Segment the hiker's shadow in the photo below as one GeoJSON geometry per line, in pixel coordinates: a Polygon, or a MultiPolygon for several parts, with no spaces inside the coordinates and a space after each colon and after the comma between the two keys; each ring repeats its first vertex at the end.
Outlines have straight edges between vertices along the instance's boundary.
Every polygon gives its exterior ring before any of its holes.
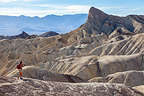
{"type": "Polygon", "coordinates": [[[23,82],[24,81],[32,82],[32,80],[27,78],[23,78],[23,82]]]}
{"type": "Polygon", "coordinates": [[[34,84],[34,80],[32,80],[28,78],[24,78],[23,81],[28,82],[26,83],[34,84]]]}

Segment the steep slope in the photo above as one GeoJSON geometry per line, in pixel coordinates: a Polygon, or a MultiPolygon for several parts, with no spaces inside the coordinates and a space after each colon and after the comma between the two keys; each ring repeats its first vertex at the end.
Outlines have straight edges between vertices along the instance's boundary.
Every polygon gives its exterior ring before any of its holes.
{"type": "Polygon", "coordinates": [[[77,37],[78,39],[78,36],[82,38],[79,39],[87,37],[91,37],[91,36],[103,33],[109,35],[114,32],[117,33],[117,31],[120,35],[124,35],[123,33],[127,32],[126,33],[125,35],[129,35],[127,34],[133,35],[137,33],[143,33],[144,31],[144,18],[143,20],[144,16],[142,15],[130,15],[125,17],[121,17],[112,15],[109,15],[105,13],[100,10],[93,7],[91,7],[89,11],[88,18],[86,22],[87,23],[85,23],[80,27],[79,28],[72,32],[70,33],[73,33],[72,38],[75,37],[75,38],[77,37]],[[119,29],[121,30],[118,30],[119,29]],[[78,35],[75,35],[76,34],[78,35]]]}
{"type": "Polygon", "coordinates": [[[89,55],[90,54],[93,54],[94,56],[94,54],[99,56],[108,55],[126,55],[135,54],[141,52],[143,52],[144,50],[144,45],[143,47],[144,41],[144,33],[140,33],[142,34],[138,34],[126,39],[118,41],[119,42],[108,43],[101,46],[99,46],[90,51],[89,55]]]}
{"type": "Polygon", "coordinates": [[[132,15],[124,17],[120,17],[111,15],[109,15],[101,11],[100,10],[93,7],[92,7],[89,12],[88,19],[86,23],[84,24],[83,29],[84,31],[85,29],[87,33],[91,34],[95,34],[102,33],[102,32],[106,34],[108,34],[112,33],[115,29],[119,27],[127,29],[130,32],[137,32],[135,33],[143,32],[144,18],[143,20],[144,16],[142,15],[132,15]]]}
{"type": "MultiPolygon", "coordinates": [[[[144,33],[140,33],[135,35],[130,35],[124,36],[123,40],[119,39],[123,37],[119,37],[120,36],[122,35],[118,35],[118,36],[117,38],[113,37],[114,38],[109,38],[107,35],[103,34],[99,34],[95,36],[91,37],[86,37],[79,40],[73,44],[71,44],[71,46],[59,49],[64,53],[66,54],[71,53],[68,55],[78,55],[76,56],[93,55],[101,56],[108,55],[129,55],[133,54],[142,53],[144,50],[144,45],[143,47],[144,41],[143,42],[144,37],[144,33]]],[[[69,39],[70,41],[70,36],[69,39]]],[[[78,34],[77,36],[79,36],[78,34]]]]}

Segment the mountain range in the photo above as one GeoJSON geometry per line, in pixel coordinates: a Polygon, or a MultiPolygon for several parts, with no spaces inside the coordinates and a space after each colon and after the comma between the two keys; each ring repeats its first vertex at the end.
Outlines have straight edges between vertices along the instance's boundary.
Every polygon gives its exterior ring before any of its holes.
{"type": "Polygon", "coordinates": [[[22,31],[29,32],[27,33],[31,35],[33,34],[38,35],[44,33],[44,32],[53,31],[60,33],[64,33],[68,32],[77,28],[82,24],[84,23],[87,17],[87,14],[76,14],[74,15],[65,15],[61,16],[53,15],[48,15],[44,17],[40,17],[42,18],[35,16],[36,17],[23,16],[25,15],[17,16],[0,16],[0,35],[4,35],[7,36],[20,34],[22,31]]]}
{"type": "Polygon", "coordinates": [[[0,40],[5,39],[10,39],[8,40],[15,39],[21,39],[19,38],[24,39],[29,39],[39,37],[47,37],[59,35],[60,34],[53,31],[46,32],[42,34],[38,35],[30,35],[27,33],[23,31],[23,32],[17,35],[9,36],[0,36],[0,40]]]}

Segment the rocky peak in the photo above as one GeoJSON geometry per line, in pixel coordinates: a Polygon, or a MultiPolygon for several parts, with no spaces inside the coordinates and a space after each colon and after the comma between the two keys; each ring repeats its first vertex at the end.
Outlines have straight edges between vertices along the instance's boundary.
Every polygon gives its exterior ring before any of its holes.
{"type": "Polygon", "coordinates": [[[27,33],[23,31],[20,35],[24,36],[28,36],[28,33],[27,33]]]}
{"type": "Polygon", "coordinates": [[[83,29],[84,27],[84,31],[85,29],[87,33],[90,34],[97,34],[102,33],[101,30],[104,23],[107,19],[109,16],[110,15],[108,15],[102,11],[96,8],[92,7],[91,7],[89,11],[87,22],[85,23],[83,29]]]}
{"type": "MultiPolygon", "coordinates": [[[[122,27],[126,29],[131,32],[134,32],[134,25],[131,19],[127,17],[122,17],[111,15],[109,15],[98,9],[93,7],[91,7],[89,11],[88,18],[87,22],[85,23],[83,28],[84,28],[85,31],[89,34],[99,34],[104,33],[109,35],[110,34],[116,29],[119,27],[122,27]]],[[[139,19],[140,18],[136,18],[139,20],[136,21],[141,21],[142,23],[143,19],[141,18],[139,19]]],[[[138,27],[139,29],[137,30],[140,30],[140,28],[138,27]]]]}
{"type": "Polygon", "coordinates": [[[100,10],[96,8],[92,7],[91,7],[89,11],[88,18],[88,19],[95,18],[95,19],[98,18],[104,18],[108,15],[107,14],[100,10]]]}
{"type": "Polygon", "coordinates": [[[27,33],[23,31],[21,34],[14,36],[20,38],[25,38],[29,36],[29,34],[27,34],[27,33]]]}

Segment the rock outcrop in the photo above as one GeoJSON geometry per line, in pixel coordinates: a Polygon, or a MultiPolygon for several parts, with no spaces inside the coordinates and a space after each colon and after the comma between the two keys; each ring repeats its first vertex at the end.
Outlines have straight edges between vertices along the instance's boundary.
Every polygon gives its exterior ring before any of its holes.
{"type": "Polygon", "coordinates": [[[128,86],[134,87],[135,86],[144,85],[144,71],[128,71],[124,72],[120,72],[113,74],[107,76],[106,78],[109,84],[110,83],[120,83],[124,84],[128,86]]]}
{"type": "MultiPolygon", "coordinates": [[[[83,80],[75,76],[63,74],[54,73],[47,71],[49,70],[44,69],[34,66],[25,66],[23,69],[23,77],[36,79],[40,80],[49,81],[64,82],[69,82],[73,83],[84,82],[83,80]]],[[[19,74],[18,70],[14,70],[14,71],[7,75],[7,76],[12,77],[17,77],[19,74]]]]}
{"type": "MultiPolygon", "coordinates": [[[[115,34],[119,34],[123,36],[124,35],[129,37],[129,36],[139,33],[143,33],[144,31],[144,18],[143,20],[144,16],[142,15],[130,15],[125,17],[121,17],[112,15],[109,15],[100,10],[96,8],[92,7],[89,11],[88,18],[85,24],[82,25],[77,29],[71,32],[70,31],[70,36],[68,33],[67,36],[68,36],[70,41],[76,41],[86,37],[92,37],[92,36],[104,33],[104,34],[109,35],[112,33],[113,33],[113,36],[109,36],[112,37],[117,35],[115,34]]],[[[117,37],[120,38],[122,37],[117,37]]]]}
{"type": "Polygon", "coordinates": [[[142,34],[138,34],[126,39],[115,42],[104,44],[95,48],[89,52],[89,54],[93,54],[94,56],[94,54],[99,56],[108,55],[129,55],[133,54],[142,53],[144,48],[143,43],[144,45],[144,40],[143,42],[144,37],[144,33],[140,33],[142,34]]]}
{"type": "Polygon", "coordinates": [[[133,87],[135,89],[140,92],[144,94],[144,85],[142,85],[133,87]]]}
{"type": "Polygon", "coordinates": [[[87,81],[88,80],[95,77],[99,77],[103,76],[104,77],[110,74],[117,73],[115,72],[120,72],[132,70],[143,70],[144,68],[143,59],[142,54],[135,54],[131,55],[117,55],[113,56],[113,55],[99,57],[95,55],[86,56],[76,57],[75,56],[73,57],[71,56],[64,59],[57,60],[57,62],[52,65],[49,63],[45,63],[45,66],[50,66],[46,68],[49,69],[47,70],[58,73],[74,75],[77,76],[82,79],[87,81]]]}
{"type": "Polygon", "coordinates": [[[22,79],[24,80],[16,80],[15,78],[1,77],[0,78],[0,95],[3,96],[39,96],[77,96],[75,95],[82,96],[89,96],[87,95],[96,96],[143,96],[143,94],[131,88],[127,87],[123,85],[117,84],[111,84],[105,83],[107,84],[101,83],[75,83],[77,84],[71,83],[66,83],[52,82],[48,82],[34,79],[26,78],[22,79]]]}
{"type": "Polygon", "coordinates": [[[125,17],[121,17],[117,16],[109,15],[105,13],[100,10],[93,7],[92,7],[89,12],[88,18],[86,23],[83,25],[82,30],[84,30],[89,34],[97,34],[101,33],[110,34],[114,31],[116,31],[114,30],[120,31],[116,29],[119,28],[123,28],[127,30],[129,32],[136,33],[140,33],[144,31],[143,27],[144,25],[144,18],[143,20],[144,16],[142,15],[130,15],[125,17]]]}
{"type": "Polygon", "coordinates": [[[132,87],[140,91],[140,92],[144,92],[144,88],[143,90],[144,86],[143,88],[144,82],[144,71],[140,71],[132,70],[131,71],[117,72],[113,74],[111,74],[105,77],[96,77],[89,80],[89,82],[94,82],[107,83],[111,83],[124,84],[124,85],[132,87]]]}

